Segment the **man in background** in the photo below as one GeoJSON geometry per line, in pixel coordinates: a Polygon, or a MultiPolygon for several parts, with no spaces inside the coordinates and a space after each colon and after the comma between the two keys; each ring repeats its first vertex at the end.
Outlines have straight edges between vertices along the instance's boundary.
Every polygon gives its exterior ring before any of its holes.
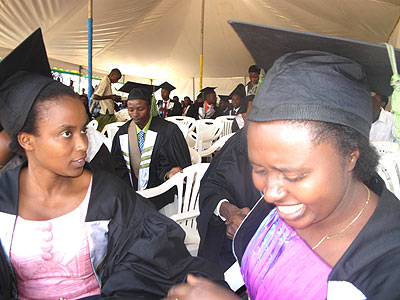
{"type": "Polygon", "coordinates": [[[399,143],[395,137],[395,128],[394,117],[392,113],[385,111],[382,107],[382,102],[387,104],[387,98],[386,96],[373,93],[371,97],[372,105],[372,121],[373,121],[370,132],[370,142],[379,141],[383,141],[399,143]]]}
{"type": "Polygon", "coordinates": [[[247,95],[255,95],[256,93],[259,80],[260,73],[261,69],[256,65],[253,65],[249,67],[248,71],[250,80],[247,84],[247,95]]]}
{"type": "Polygon", "coordinates": [[[110,116],[114,115],[114,101],[119,101],[121,100],[120,96],[113,94],[112,89],[112,83],[116,83],[120,79],[122,75],[119,69],[113,69],[109,74],[102,79],[99,85],[95,91],[93,95],[93,99],[99,101],[101,109],[100,110],[100,116],[110,116]]]}

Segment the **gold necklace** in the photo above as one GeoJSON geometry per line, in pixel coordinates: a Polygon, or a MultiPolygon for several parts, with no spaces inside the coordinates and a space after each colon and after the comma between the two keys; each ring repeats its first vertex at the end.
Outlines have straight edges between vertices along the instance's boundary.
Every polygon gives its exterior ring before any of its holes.
{"type": "Polygon", "coordinates": [[[364,185],[366,187],[368,194],[367,200],[360,211],[354,219],[344,228],[340,231],[334,234],[330,235],[325,235],[316,245],[312,247],[312,250],[316,249],[319,246],[326,240],[332,239],[335,238],[347,230],[361,215],[365,209],[369,202],[370,198],[370,191],[368,187],[364,185]]]}

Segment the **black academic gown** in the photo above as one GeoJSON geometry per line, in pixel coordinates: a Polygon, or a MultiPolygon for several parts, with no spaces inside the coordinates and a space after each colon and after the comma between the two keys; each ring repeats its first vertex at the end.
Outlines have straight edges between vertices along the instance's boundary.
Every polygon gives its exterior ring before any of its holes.
{"type": "Polygon", "coordinates": [[[183,109],[179,101],[172,101],[174,104],[173,108],[168,110],[167,113],[167,117],[176,116],[182,116],[183,109]]]}
{"type": "MultiPolygon", "coordinates": [[[[185,233],[177,223],[153,209],[147,200],[133,192],[131,188],[118,178],[107,172],[100,170],[93,170],[92,185],[86,219],[86,228],[90,228],[90,236],[88,233],[90,255],[93,269],[101,285],[101,296],[88,297],[92,299],[160,299],[166,296],[169,288],[173,285],[184,281],[188,273],[192,273],[204,276],[223,284],[223,274],[212,265],[200,258],[190,256],[184,244],[185,233]]],[[[3,174],[0,178],[0,212],[3,216],[2,225],[0,229],[0,241],[3,245],[5,251],[0,253],[0,287],[1,296],[10,294],[9,278],[11,277],[9,255],[12,234],[18,209],[18,195],[20,166],[3,174]]],[[[13,297],[16,297],[17,290],[15,284],[12,288],[13,297]]]]}
{"type": "MultiPolygon", "coordinates": [[[[333,268],[328,278],[328,282],[338,282],[338,285],[332,285],[332,289],[341,289],[340,284],[344,282],[350,283],[365,295],[368,300],[396,300],[400,299],[400,206],[400,202],[385,186],[383,180],[377,176],[367,186],[381,197],[374,212],[364,227],[337,263],[333,268]]],[[[270,211],[268,204],[262,199],[257,204],[239,228],[234,239],[234,251],[240,265],[245,250],[249,242],[260,224],[270,211]]],[[[343,296],[343,299],[351,299],[348,297],[343,296]]],[[[347,289],[342,289],[342,294],[347,289]]],[[[330,288],[328,283],[328,294],[330,288]]]]}
{"type": "Polygon", "coordinates": [[[198,255],[217,263],[224,271],[234,263],[235,259],[232,253],[232,245],[231,240],[226,237],[226,226],[220,217],[214,216],[214,211],[220,200],[225,199],[240,208],[247,207],[251,209],[261,196],[259,191],[255,187],[252,181],[251,170],[251,166],[248,159],[247,150],[247,126],[231,137],[213,159],[201,182],[199,202],[200,210],[200,214],[197,219],[198,229],[201,239],[198,255]]]}
{"type": "MultiPolygon", "coordinates": [[[[163,183],[166,174],[174,167],[178,166],[184,168],[191,165],[191,160],[189,150],[186,142],[180,129],[173,123],[158,117],[153,117],[149,129],[158,133],[152,154],[149,172],[150,172],[147,188],[155,187],[163,183]]],[[[128,134],[128,129],[132,120],[124,124],[118,131],[114,137],[111,153],[115,164],[116,175],[132,186],[127,166],[122,153],[119,138],[120,135],[128,134]]],[[[159,196],[150,199],[157,209],[161,208],[174,200],[174,191],[172,190],[159,196]]],[[[133,180],[133,186],[136,191],[138,187],[138,181],[132,168],[130,173],[133,180]]]]}
{"type": "MultiPolygon", "coordinates": [[[[188,117],[192,117],[196,119],[197,120],[199,120],[199,108],[204,106],[204,102],[197,102],[192,105],[191,106],[188,111],[187,114],[188,117]]],[[[215,112],[210,116],[206,118],[210,119],[214,119],[221,115],[218,107],[214,105],[214,108],[215,112]]]]}

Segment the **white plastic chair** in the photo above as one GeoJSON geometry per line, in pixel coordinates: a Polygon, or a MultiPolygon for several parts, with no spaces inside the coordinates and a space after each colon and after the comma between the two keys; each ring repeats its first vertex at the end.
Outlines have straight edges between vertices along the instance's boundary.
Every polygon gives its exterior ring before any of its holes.
{"type": "Polygon", "coordinates": [[[128,109],[124,108],[126,109],[123,109],[115,113],[115,116],[117,120],[117,122],[125,122],[130,120],[131,118],[128,112],[128,109]]]}
{"type": "Polygon", "coordinates": [[[197,255],[198,247],[200,240],[197,227],[196,217],[200,214],[198,201],[200,182],[209,165],[208,163],[200,163],[185,168],[182,173],[178,173],[159,186],[136,192],[146,198],[150,198],[161,194],[176,186],[178,193],[174,202],[161,209],[160,212],[171,218],[181,226],[186,232],[185,244],[192,255],[197,255]]]}
{"type": "Polygon", "coordinates": [[[210,155],[214,153],[224,146],[224,145],[229,138],[230,138],[236,133],[232,133],[221,137],[207,149],[202,151],[199,151],[198,153],[201,157],[205,157],[210,155]]]}
{"type": "Polygon", "coordinates": [[[198,152],[192,148],[189,148],[189,150],[191,158],[192,165],[196,164],[200,164],[202,159],[202,158],[198,152]]]}
{"type": "Polygon", "coordinates": [[[172,122],[176,124],[183,124],[187,126],[189,132],[193,130],[194,130],[194,124],[196,120],[195,119],[191,117],[181,116],[172,116],[170,117],[166,117],[165,120],[172,122]]]}
{"type": "Polygon", "coordinates": [[[104,126],[104,127],[101,133],[112,140],[113,140],[114,136],[121,126],[125,124],[125,122],[113,122],[115,123],[110,123],[104,126]]]}
{"type": "Polygon", "coordinates": [[[221,116],[216,118],[216,120],[222,122],[224,125],[221,135],[221,137],[232,133],[232,124],[235,118],[235,116],[230,116],[226,115],[228,116],[221,116]]]}
{"type": "Polygon", "coordinates": [[[204,150],[208,148],[212,145],[212,142],[218,139],[222,133],[224,124],[222,122],[211,119],[204,119],[200,120],[196,120],[195,125],[195,131],[191,132],[188,134],[195,142],[194,148],[198,151],[204,150]]]}
{"type": "Polygon", "coordinates": [[[93,127],[91,128],[97,129],[98,127],[98,121],[95,119],[91,120],[87,125],[89,127],[93,127]]]}
{"type": "Polygon", "coordinates": [[[382,155],[390,153],[399,153],[399,146],[397,143],[382,141],[375,141],[369,143],[375,148],[379,155],[382,155]]]}
{"type": "Polygon", "coordinates": [[[379,164],[377,168],[377,172],[380,176],[385,182],[387,188],[399,199],[400,199],[400,153],[389,153],[381,156],[379,162],[379,164]]]}

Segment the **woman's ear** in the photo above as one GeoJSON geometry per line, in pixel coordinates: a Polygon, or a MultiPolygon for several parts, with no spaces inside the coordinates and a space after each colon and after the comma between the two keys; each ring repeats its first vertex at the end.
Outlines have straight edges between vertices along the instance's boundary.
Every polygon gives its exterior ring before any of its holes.
{"type": "Polygon", "coordinates": [[[17,138],[20,145],[26,152],[32,151],[34,150],[33,143],[34,136],[31,134],[24,132],[20,132],[22,133],[19,133],[17,138]]]}
{"type": "Polygon", "coordinates": [[[348,164],[348,171],[353,171],[355,167],[357,160],[359,159],[360,153],[358,148],[357,148],[353,150],[352,150],[349,157],[348,164]]]}

